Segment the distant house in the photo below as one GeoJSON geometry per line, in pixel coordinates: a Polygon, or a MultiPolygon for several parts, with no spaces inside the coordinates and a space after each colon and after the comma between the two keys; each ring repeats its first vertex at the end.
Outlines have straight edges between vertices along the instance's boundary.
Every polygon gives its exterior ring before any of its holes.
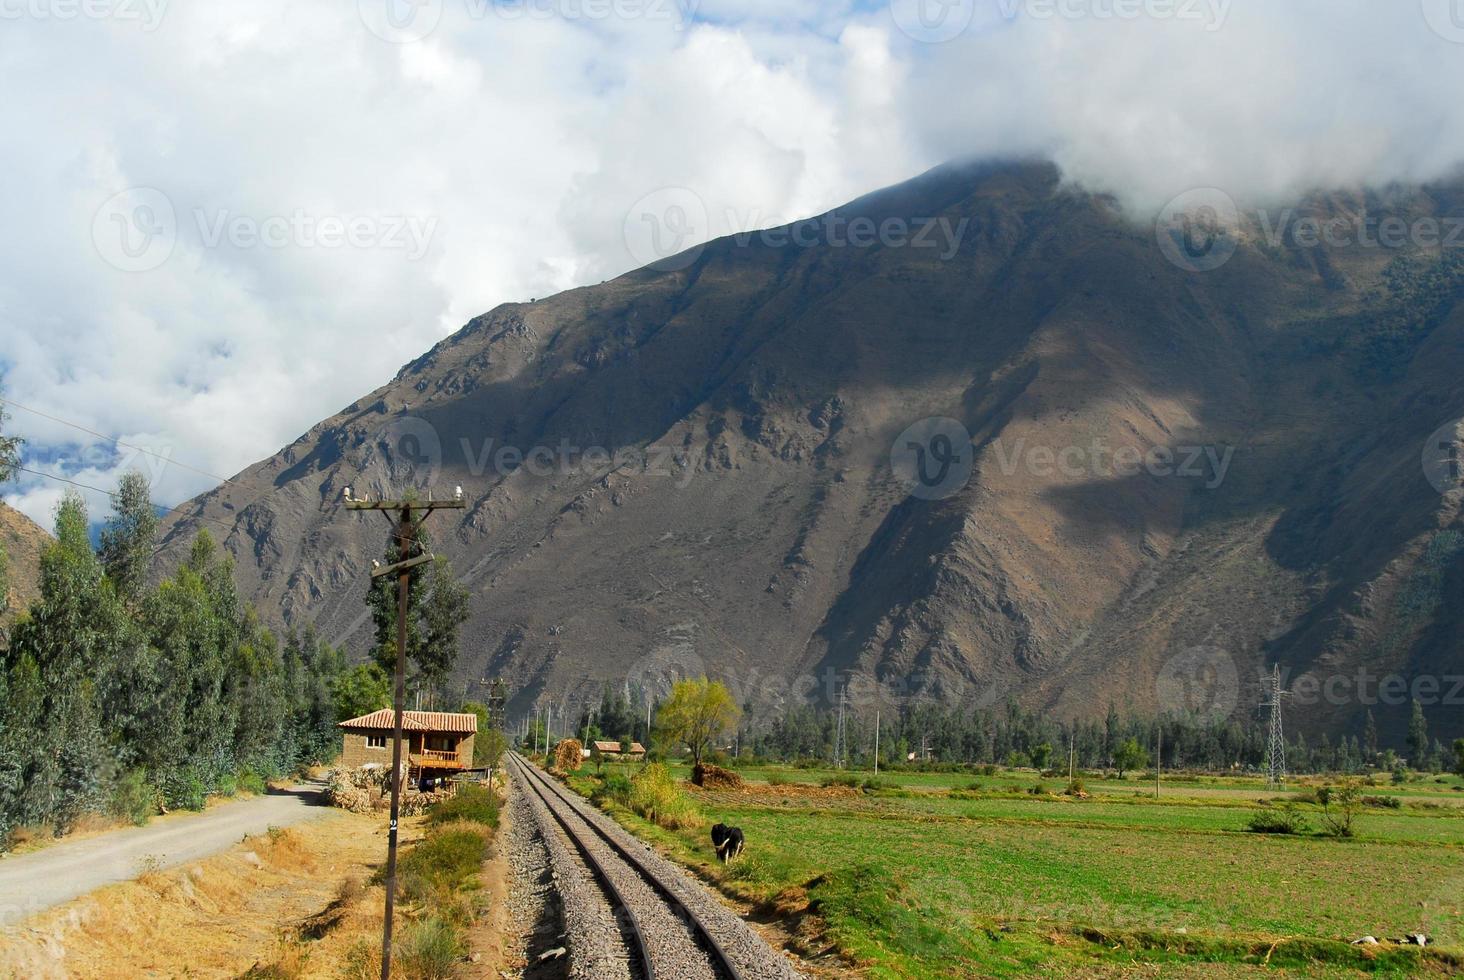
{"type": "MultiPolygon", "coordinates": [[[[474,714],[419,711],[404,711],[403,716],[403,757],[409,761],[410,777],[444,776],[453,771],[471,768],[479,716],[474,714]]],[[[392,709],[384,709],[342,722],[338,725],[343,731],[342,766],[355,768],[370,764],[391,765],[394,718],[392,709]]]]}
{"type": "Polygon", "coordinates": [[[646,752],[645,748],[638,742],[632,742],[628,753],[622,755],[620,742],[596,740],[593,744],[593,749],[598,752],[604,758],[611,761],[624,760],[638,761],[644,759],[646,752]]]}

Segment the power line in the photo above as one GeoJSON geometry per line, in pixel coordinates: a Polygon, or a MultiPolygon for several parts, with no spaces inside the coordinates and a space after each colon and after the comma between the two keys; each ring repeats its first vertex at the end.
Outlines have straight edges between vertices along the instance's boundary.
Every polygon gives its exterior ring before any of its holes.
{"type": "MultiPolygon", "coordinates": [[[[114,499],[117,495],[115,491],[109,491],[93,485],[83,483],[50,473],[22,466],[15,466],[14,470],[32,474],[65,483],[76,487],[93,491],[114,499]]],[[[179,513],[194,520],[207,521],[226,528],[232,532],[237,529],[237,522],[231,523],[199,515],[183,514],[182,505],[163,508],[166,513],[179,513]]]]}
{"type": "Polygon", "coordinates": [[[229,479],[199,468],[174,460],[170,457],[123,441],[74,422],[21,404],[10,399],[0,398],[0,402],[52,421],[60,423],[105,440],[117,446],[150,456],[221,482],[225,484],[232,483],[229,479]]]}

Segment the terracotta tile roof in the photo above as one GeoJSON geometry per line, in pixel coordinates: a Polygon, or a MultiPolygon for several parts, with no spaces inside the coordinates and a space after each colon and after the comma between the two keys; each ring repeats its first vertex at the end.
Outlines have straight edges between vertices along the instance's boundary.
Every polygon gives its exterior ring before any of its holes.
{"type": "MultiPolygon", "coordinates": [[[[620,753],[620,743],[617,741],[606,741],[596,740],[593,744],[596,749],[603,753],[620,753]]],[[[632,742],[630,752],[631,754],[644,753],[645,751],[644,747],[638,742],[632,742]]]]}
{"type": "MultiPolygon", "coordinates": [[[[478,727],[478,716],[470,713],[451,713],[408,710],[403,712],[403,731],[439,733],[476,734],[478,727]]],[[[393,711],[387,707],[377,711],[339,723],[339,727],[380,730],[391,730],[394,725],[393,711]]]]}

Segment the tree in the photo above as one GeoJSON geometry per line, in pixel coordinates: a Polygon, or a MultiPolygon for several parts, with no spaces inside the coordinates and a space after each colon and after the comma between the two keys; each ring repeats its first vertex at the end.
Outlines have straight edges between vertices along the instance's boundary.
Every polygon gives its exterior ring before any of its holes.
{"type": "Polygon", "coordinates": [[[1149,753],[1138,741],[1135,737],[1128,737],[1119,743],[1114,752],[1114,764],[1118,771],[1119,779],[1124,778],[1126,771],[1133,769],[1141,769],[1149,764],[1149,753]]]}
{"type": "Polygon", "coordinates": [[[1455,771],[1457,775],[1464,777],[1464,737],[1454,740],[1453,749],[1455,756],[1455,771]]]}
{"type": "MultiPolygon", "coordinates": [[[[461,625],[469,618],[470,590],[456,582],[451,564],[446,558],[439,556],[426,565],[414,567],[409,571],[406,634],[406,661],[416,669],[410,681],[416,690],[440,694],[456,663],[461,625]]],[[[373,659],[390,675],[394,675],[397,652],[398,579],[394,574],[374,581],[366,598],[376,627],[373,659]]],[[[389,564],[427,552],[431,541],[420,525],[403,558],[394,537],[386,551],[385,563],[389,564]]]]}
{"type": "Polygon", "coordinates": [[[432,563],[427,590],[420,610],[422,644],[415,657],[424,688],[435,695],[445,694],[444,687],[457,661],[460,630],[469,617],[470,591],[455,580],[451,564],[445,557],[437,556],[432,563]]]}
{"type": "Polygon", "coordinates": [[[5,548],[0,543],[0,650],[8,641],[8,632],[4,622],[9,612],[9,560],[5,548]]]}
{"type": "Polygon", "coordinates": [[[24,444],[24,440],[18,437],[3,435],[4,422],[10,417],[0,405],[0,482],[6,482],[10,480],[19,464],[19,453],[24,444]]]}
{"type": "Polygon", "coordinates": [[[122,476],[117,493],[113,496],[113,514],[101,532],[99,554],[104,570],[121,597],[130,604],[134,604],[143,592],[155,542],[158,520],[146,478],[138,471],[129,471],[122,476]]]}
{"type": "Polygon", "coordinates": [[[1413,768],[1420,770],[1425,768],[1430,744],[1428,736],[1426,719],[1420,701],[1413,699],[1407,739],[1409,755],[1409,762],[1413,768]]]}
{"type": "Polygon", "coordinates": [[[392,680],[378,663],[363,663],[346,670],[337,677],[332,688],[332,698],[337,722],[367,714],[392,705],[392,680]]]}
{"type": "Polygon", "coordinates": [[[1364,764],[1369,765],[1374,764],[1379,753],[1379,738],[1377,725],[1373,713],[1370,708],[1366,714],[1362,743],[1364,764]]]}
{"type": "Polygon", "coordinates": [[[1354,835],[1354,822],[1363,805],[1361,782],[1355,779],[1344,779],[1338,785],[1320,788],[1317,792],[1318,799],[1323,808],[1322,820],[1325,830],[1333,836],[1349,838],[1354,835]]]}
{"type": "Polygon", "coordinates": [[[691,752],[694,765],[700,764],[703,756],[719,736],[738,722],[741,712],[724,683],[703,678],[676,681],[670,694],[657,713],[658,730],[668,743],[684,743],[691,752]]]}

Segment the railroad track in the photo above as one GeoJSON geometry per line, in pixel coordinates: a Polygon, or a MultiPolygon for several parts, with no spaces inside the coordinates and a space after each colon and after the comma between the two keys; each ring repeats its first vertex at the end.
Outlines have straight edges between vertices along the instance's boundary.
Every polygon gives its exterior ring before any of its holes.
{"type": "Polygon", "coordinates": [[[571,977],[627,977],[648,980],[786,980],[800,976],[785,957],[773,950],[737,916],[679,868],[664,859],[584,800],[521,758],[510,753],[510,769],[525,793],[550,855],[564,913],[571,977]],[[587,875],[597,887],[586,887],[587,875]]]}

